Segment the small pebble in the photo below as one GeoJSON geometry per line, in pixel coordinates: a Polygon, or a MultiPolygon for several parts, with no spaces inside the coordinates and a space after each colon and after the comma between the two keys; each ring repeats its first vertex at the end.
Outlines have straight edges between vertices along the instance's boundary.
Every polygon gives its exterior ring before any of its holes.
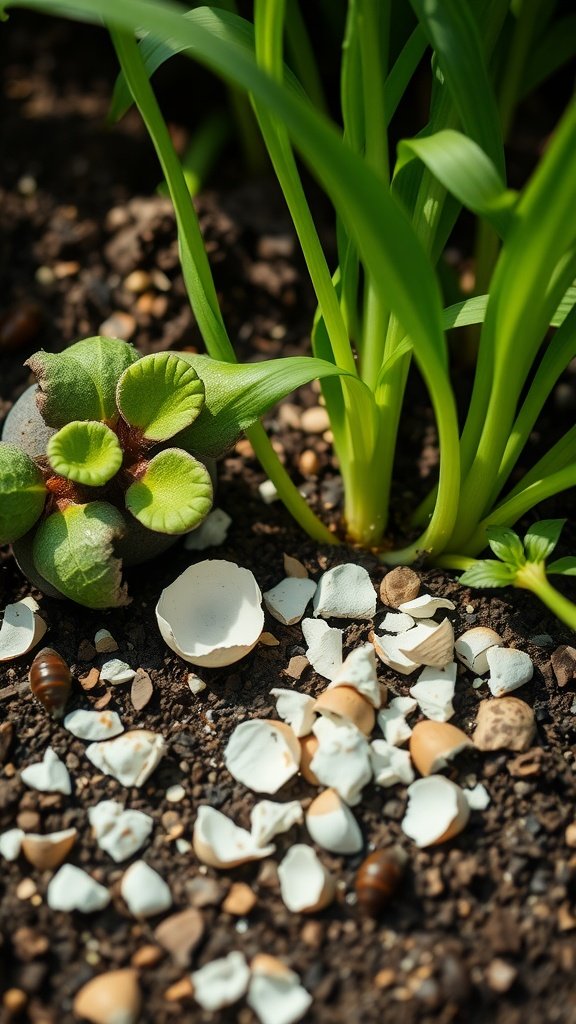
{"type": "Polygon", "coordinates": [[[307,433],[316,434],[321,434],[330,427],[330,420],[326,408],[319,406],[314,406],[305,410],[302,414],[300,420],[300,425],[302,430],[307,433]]]}
{"type": "Polygon", "coordinates": [[[279,496],[275,485],[272,480],[266,479],[259,485],[258,490],[262,501],[266,504],[270,504],[277,500],[279,496]]]}
{"type": "Polygon", "coordinates": [[[419,576],[415,571],[406,566],[398,566],[386,574],[380,584],[380,597],[385,606],[397,608],[401,604],[415,599],[419,595],[421,585],[419,576]]]}
{"type": "Polygon", "coordinates": [[[320,463],[317,455],[312,449],[306,449],[300,454],[298,461],[298,469],[302,476],[308,477],[318,475],[320,468],[320,463]]]}
{"type": "Polygon", "coordinates": [[[133,967],[140,968],[148,968],[156,966],[162,959],[164,955],[163,951],[160,946],[152,944],[146,944],[135,951],[131,958],[130,962],[133,967]]]}
{"type": "Polygon", "coordinates": [[[129,314],[122,311],[115,311],[104,321],[100,325],[98,329],[98,333],[104,336],[120,338],[122,340],[127,341],[135,334],[137,327],[137,323],[134,317],[129,314]]]}
{"type": "Polygon", "coordinates": [[[178,803],[182,801],[186,795],[186,791],[182,785],[177,784],[168,788],[165,794],[166,800],[170,803],[178,803]]]}
{"type": "Polygon", "coordinates": [[[197,695],[206,689],[206,683],[202,680],[194,673],[189,673],[187,677],[188,686],[193,694],[197,695]]]}
{"type": "Polygon", "coordinates": [[[163,998],[168,1002],[181,1002],[192,998],[194,992],[193,985],[189,977],[185,977],[170,986],[163,994],[163,998]]]}
{"type": "Polygon", "coordinates": [[[19,900],[24,901],[30,900],[37,892],[37,887],[35,882],[30,878],[23,878],[18,884],[15,891],[16,892],[16,896],[19,900]]]}
{"type": "Polygon", "coordinates": [[[247,916],[255,906],[257,901],[256,895],[248,885],[239,881],[238,883],[233,883],[222,905],[223,911],[234,916],[241,917],[247,916]]]}
{"type": "Polygon", "coordinates": [[[488,965],[486,969],[486,979],[489,986],[492,990],[501,994],[506,993],[512,986],[517,976],[517,970],[514,966],[499,958],[494,958],[488,965]]]}

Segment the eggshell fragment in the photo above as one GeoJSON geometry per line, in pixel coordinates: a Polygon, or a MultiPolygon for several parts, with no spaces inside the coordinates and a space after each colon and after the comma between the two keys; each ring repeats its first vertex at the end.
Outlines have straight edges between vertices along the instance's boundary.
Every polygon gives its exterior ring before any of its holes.
{"type": "Polygon", "coordinates": [[[202,551],[208,548],[220,546],[225,542],[232,519],[223,509],[213,508],[198,527],[185,536],[184,543],[184,549],[202,551]]]}
{"type": "Polygon", "coordinates": [[[428,618],[433,616],[438,609],[444,609],[455,610],[455,604],[449,599],[435,597],[428,594],[423,594],[413,599],[403,602],[398,606],[400,611],[416,618],[428,618]]]}
{"type": "Polygon", "coordinates": [[[468,803],[461,789],[443,776],[433,775],[428,778],[419,779],[408,787],[408,805],[406,814],[401,824],[403,831],[421,848],[447,841],[462,831],[468,821],[470,810],[468,803]]]}
{"type": "Polygon", "coordinates": [[[304,614],[306,607],[316,591],[316,584],[313,580],[293,577],[287,577],[270,590],[264,593],[263,597],[265,605],[272,616],[283,624],[291,625],[300,621],[304,614]]]}
{"type": "Polygon", "coordinates": [[[383,740],[374,740],[371,744],[371,757],[375,783],[383,787],[388,787],[400,783],[408,785],[413,782],[415,777],[409,752],[402,750],[383,740]]]}
{"type": "Polygon", "coordinates": [[[316,715],[314,710],[315,700],[308,695],[292,690],[281,688],[273,688],[270,692],[276,699],[276,709],[279,715],[291,728],[298,738],[308,735],[311,731],[316,715]]]}
{"type": "Polygon", "coordinates": [[[101,680],[109,682],[113,685],[119,685],[132,681],[136,673],[127,663],[119,659],[110,659],[103,664],[100,670],[100,676],[101,680]]]}
{"type": "Polygon", "coordinates": [[[127,869],[122,878],[120,888],[120,892],[131,913],[139,917],[149,917],[163,912],[172,906],[172,895],[169,887],[157,872],[142,860],[137,860],[127,869]]]}
{"type": "Polygon", "coordinates": [[[488,685],[493,697],[501,697],[524,685],[532,679],[534,670],[532,661],[527,653],[513,648],[493,647],[486,652],[486,657],[490,673],[488,685]]]}
{"type": "Polygon", "coordinates": [[[75,1018],[87,1020],[93,1024],[136,1024],[140,1017],[142,1002],[137,971],[129,968],[102,973],[83,986],[76,994],[73,1005],[75,1018]]]}
{"type": "Polygon", "coordinates": [[[313,731],[319,741],[317,749],[309,765],[310,770],[320,783],[335,789],[346,803],[353,806],[359,802],[362,788],[369,782],[372,776],[372,769],[369,745],[364,735],[352,724],[338,725],[326,718],[321,718],[315,723],[313,731]]]}
{"type": "Polygon", "coordinates": [[[118,650],[118,644],[110,632],[106,629],[101,629],[96,632],[94,639],[94,647],[97,653],[109,653],[118,650]]]}
{"type": "Polygon", "coordinates": [[[47,902],[50,909],[70,912],[76,910],[85,913],[95,912],[104,908],[109,904],[111,897],[109,891],[97,882],[83,870],[71,864],[64,864],[52,878],[48,885],[47,892],[47,902]]]}
{"type": "Polygon", "coordinates": [[[312,801],[306,815],[306,826],[311,837],[318,845],[331,852],[343,854],[351,854],[359,852],[363,845],[362,833],[352,813],[334,789],[327,789],[312,801]]]}
{"type": "Polygon", "coordinates": [[[406,631],[408,632],[393,636],[374,634],[372,640],[377,655],[383,663],[397,672],[403,675],[408,675],[415,671],[419,666],[400,650],[403,640],[412,630],[406,631]]]}
{"type": "Polygon", "coordinates": [[[475,746],[482,751],[490,751],[508,749],[521,753],[529,750],[536,733],[536,725],[534,711],[527,703],[515,697],[502,697],[497,700],[486,699],[480,702],[477,714],[477,725],[472,737],[475,746]]]}
{"type": "Polygon", "coordinates": [[[477,675],[482,675],[489,671],[486,655],[487,650],[495,646],[503,646],[504,642],[500,635],[490,628],[479,626],[466,631],[455,641],[455,652],[458,658],[462,662],[477,675]]]}
{"type": "Polygon", "coordinates": [[[457,666],[455,662],[451,662],[444,668],[428,667],[424,669],[418,678],[417,682],[410,690],[410,695],[416,700],[422,712],[427,718],[435,721],[444,722],[448,721],[454,714],[454,708],[452,702],[454,696],[457,671],[457,666]]]}
{"type": "Polygon", "coordinates": [[[316,621],[312,619],[303,619],[302,624],[302,629],[305,640],[308,646],[306,653],[308,660],[316,672],[325,678],[332,679],[342,666],[342,643],[343,631],[334,627],[330,627],[323,621],[316,621]]]}
{"type": "Polygon", "coordinates": [[[415,620],[411,615],[401,612],[388,612],[381,623],[379,628],[381,632],[402,633],[415,626],[415,620]]]}
{"type": "Polygon", "coordinates": [[[342,686],[354,688],[378,710],[382,701],[382,692],[376,675],[376,659],[374,649],[371,644],[365,644],[353,650],[349,655],[328,686],[328,690],[342,686]]]}
{"type": "Polygon", "coordinates": [[[89,744],[85,752],[87,757],[99,770],[117,779],[122,785],[139,787],[144,784],[157,766],[165,752],[167,746],[162,736],[147,730],[132,730],[110,741],[89,744]]]}
{"type": "Polygon", "coordinates": [[[48,747],[44,754],[42,762],[35,763],[21,770],[20,775],[23,782],[28,786],[41,792],[59,792],[65,795],[70,795],[72,790],[70,776],[66,767],[52,748],[48,747]]]}
{"type": "Polygon", "coordinates": [[[76,828],[72,828],[44,835],[29,833],[23,837],[21,850],[28,862],[42,871],[47,870],[52,870],[60,866],[69,854],[76,840],[78,834],[76,828]]]}
{"type": "Polygon", "coordinates": [[[326,907],[334,899],[335,887],[333,878],[318,858],[313,848],[304,844],[295,844],[290,848],[278,867],[278,874],[282,899],[289,910],[296,912],[312,913],[326,907]]]}
{"type": "Polygon", "coordinates": [[[112,738],[122,733],[124,729],[119,716],[116,712],[106,710],[101,712],[81,709],[77,709],[66,716],[63,722],[64,727],[78,738],[93,741],[99,741],[112,738]]]}
{"type": "Polygon", "coordinates": [[[298,771],[300,756],[300,746],[294,732],[284,723],[271,720],[254,719],[240,724],[233,732],[225,751],[225,763],[228,770],[234,778],[256,792],[274,793],[298,771]]]}
{"type": "Polygon", "coordinates": [[[473,746],[472,742],[463,731],[448,723],[432,721],[419,722],[414,728],[410,740],[410,755],[415,766],[422,776],[428,776],[440,771],[464,748],[473,746]]]}
{"type": "Polygon", "coordinates": [[[248,570],[226,560],[206,560],[188,568],[168,587],[162,591],[156,610],[156,614],[160,632],[168,646],[186,661],[199,666],[220,667],[232,664],[248,654],[256,644],[264,626],[264,614],[261,607],[262,596],[253,574],[248,570]]]}
{"type": "Polygon", "coordinates": [[[17,859],[20,854],[23,839],[25,834],[23,830],[18,828],[12,828],[0,834],[0,855],[8,861],[13,861],[17,859]]]}
{"type": "Polygon", "coordinates": [[[299,977],[277,959],[265,954],[260,954],[251,961],[251,978],[248,990],[247,1002],[262,1024],[294,1024],[302,1018],[312,1003],[312,996],[301,986],[299,977]]]}
{"type": "Polygon", "coordinates": [[[263,846],[276,835],[288,831],[294,824],[303,822],[303,810],[299,801],[292,801],[284,803],[277,803],[270,801],[264,800],[257,803],[253,808],[250,815],[251,827],[251,834],[257,846],[263,846]]]}
{"type": "Polygon", "coordinates": [[[243,954],[234,950],[225,957],[215,960],[192,973],[191,978],[194,990],[194,998],[205,1010],[214,1011],[231,1005],[240,999],[247,990],[250,979],[250,971],[243,954]]]}
{"type": "Polygon", "coordinates": [[[334,567],[323,574],[320,578],[313,602],[314,617],[358,619],[370,619],[374,616],[376,608],[376,595],[368,573],[362,566],[350,563],[334,567]]]}
{"type": "Polygon", "coordinates": [[[479,783],[473,788],[462,790],[471,810],[484,810],[490,805],[490,796],[487,790],[483,784],[479,783]]]}
{"type": "Polygon", "coordinates": [[[319,745],[319,741],[315,735],[311,734],[300,739],[301,756],[300,761],[300,773],[306,781],[313,785],[321,785],[315,774],[311,770],[310,765],[319,745]]]}
{"type": "Polygon", "coordinates": [[[351,723],[365,735],[369,735],[373,730],[376,718],[374,708],[357,690],[349,686],[340,685],[334,689],[329,688],[322,692],[315,703],[315,711],[325,717],[338,724],[351,723]]]}
{"type": "Polygon", "coordinates": [[[7,605],[4,611],[4,616],[0,630],[0,662],[16,659],[25,654],[38,644],[44,635],[47,627],[43,618],[37,614],[40,605],[29,595],[20,601],[7,605]]]}
{"type": "Polygon", "coordinates": [[[413,629],[400,635],[399,642],[399,651],[410,660],[418,664],[442,668],[452,660],[454,648],[454,635],[452,623],[447,618],[439,625],[430,620],[424,620],[413,629]]]}
{"type": "Polygon", "coordinates": [[[402,746],[410,737],[413,731],[406,721],[406,717],[418,708],[417,701],[410,697],[397,697],[392,699],[388,707],[379,711],[377,717],[378,725],[382,732],[387,743],[396,746],[402,746]]]}
{"type": "Polygon", "coordinates": [[[88,809],[88,818],[99,847],[107,853],[117,864],[130,857],[142,847],[151,833],[154,822],[152,817],[138,810],[124,809],[124,805],[116,801],[105,800],[88,809]]]}
{"type": "Polygon", "coordinates": [[[268,856],[275,851],[275,845],[259,846],[252,835],[244,829],[238,827],[222,813],[211,807],[203,805],[199,807],[193,834],[193,843],[194,851],[199,860],[208,865],[217,868],[229,868],[268,856]]]}

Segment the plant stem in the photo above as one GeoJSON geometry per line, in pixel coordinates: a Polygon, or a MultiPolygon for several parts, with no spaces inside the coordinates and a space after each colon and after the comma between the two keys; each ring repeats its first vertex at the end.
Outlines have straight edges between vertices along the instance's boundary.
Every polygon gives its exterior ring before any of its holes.
{"type": "Polygon", "coordinates": [[[545,571],[544,562],[534,563],[529,562],[519,568],[516,575],[515,586],[532,591],[553,613],[559,619],[576,632],[576,605],[559,592],[550,584],[545,571]]]}

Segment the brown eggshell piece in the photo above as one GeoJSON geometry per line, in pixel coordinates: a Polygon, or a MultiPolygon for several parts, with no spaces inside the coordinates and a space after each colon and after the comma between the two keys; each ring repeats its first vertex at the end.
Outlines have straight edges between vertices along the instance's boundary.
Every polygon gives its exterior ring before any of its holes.
{"type": "Polygon", "coordinates": [[[339,686],[332,689],[328,689],[321,693],[315,704],[314,710],[321,714],[325,714],[333,719],[342,719],[353,724],[365,735],[370,735],[374,728],[376,717],[374,707],[354,688],[346,686],[339,686]]]}
{"type": "Polygon", "coordinates": [[[137,970],[127,968],[98,975],[80,989],[74,999],[73,1010],[76,1017],[97,1024],[136,1024],[140,1015],[142,1000],[138,982],[137,970]]]}
{"type": "Polygon", "coordinates": [[[410,755],[415,766],[422,776],[427,776],[438,772],[445,766],[445,762],[452,759],[462,748],[473,746],[472,742],[464,732],[451,724],[430,720],[420,722],[414,727],[410,739],[410,755]]]}
{"type": "Polygon", "coordinates": [[[55,839],[50,837],[34,834],[25,835],[22,841],[21,851],[29,863],[41,870],[53,870],[59,867],[65,860],[72,848],[77,838],[77,829],[70,829],[54,835],[60,837],[55,839]]]}
{"type": "Polygon", "coordinates": [[[300,739],[300,748],[301,752],[300,761],[300,772],[306,781],[313,785],[320,786],[320,782],[310,767],[310,763],[318,750],[319,742],[315,735],[311,734],[300,739]]]}

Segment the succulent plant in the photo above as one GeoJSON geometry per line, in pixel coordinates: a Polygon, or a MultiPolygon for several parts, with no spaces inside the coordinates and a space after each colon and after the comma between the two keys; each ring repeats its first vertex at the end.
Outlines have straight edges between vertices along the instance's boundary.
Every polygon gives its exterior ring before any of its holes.
{"type": "Polygon", "coordinates": [[[22,570],[45,592],[66,597],[94,609],[128,604],[127,586],[122,581],[122,563],[134,564],[160,553],[180,535],[197,527],[211,509],[213,495],[212,480],[206,465],[192,454],[195,433],[189,430],[205,405],[204,384],[187,358],[167,351],[141,357],[132,346],[115,338],[94,337],[81,340],[60,354],[38,351],[27,362],[39,381],[15,404],[6,421],[0,448],[0,544],[11,543],[22,570]]]}

